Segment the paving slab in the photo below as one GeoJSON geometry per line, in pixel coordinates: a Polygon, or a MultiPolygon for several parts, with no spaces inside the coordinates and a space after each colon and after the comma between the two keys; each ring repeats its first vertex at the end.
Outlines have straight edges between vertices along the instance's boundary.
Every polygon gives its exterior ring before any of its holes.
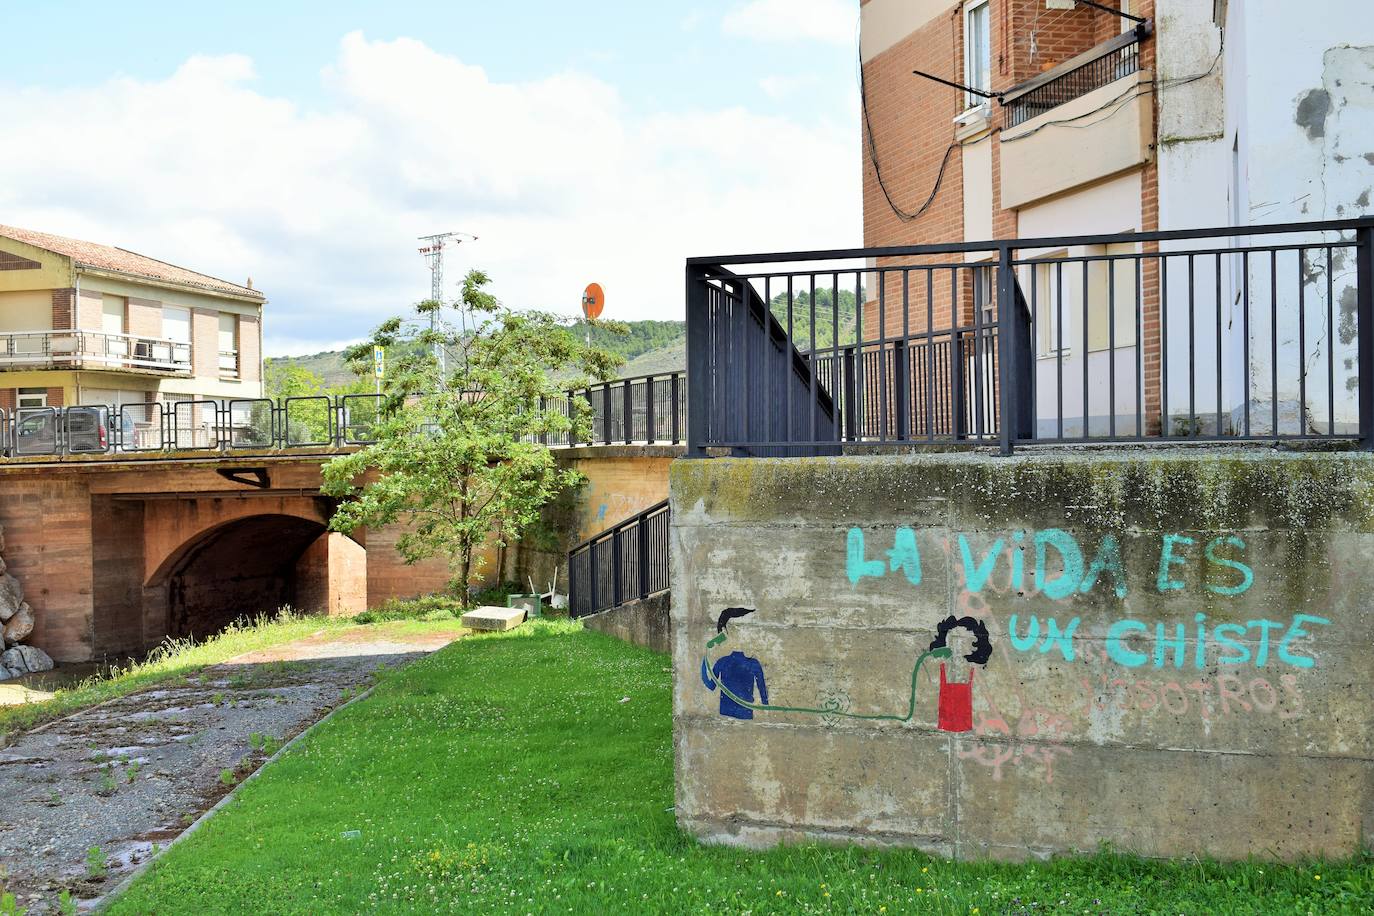
{"type": "Polygon", "coordinates": [[[525,621],[526,611],[522,608],[509,608],[494,606],[481,606],[463,615],[461,619],[463,626],[476,630],[501,631],[512,629],[525,621]]]}

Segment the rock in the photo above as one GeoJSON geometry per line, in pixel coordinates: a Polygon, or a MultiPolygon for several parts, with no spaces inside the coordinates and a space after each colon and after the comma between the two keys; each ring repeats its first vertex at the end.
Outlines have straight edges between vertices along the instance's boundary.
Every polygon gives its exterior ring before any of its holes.
{"type": "Polygon", "coordinates": [[[0,665],[0,681],[2,681],[19,676],[20,672],[15,672],[3,665],[0,665]]]}
{"type": "Polygon", "coordinates": [[[54,663],[51,657],[42,650],[33,646],[21,645],[7,651],[5,655],[10,651],[18,651],[23,657],[26,670],[30,672],[40,672],[54,669],[54,663]]]}
{"type": "Polygon", "coordinates": [[[17,579],[7,574],[0,574],[0,621],[7,621],[19,608],[23,601],[23,590],[17,579]]]}
{"type": "Polygon", "coordinates": [[[0,552],[3,552],[5,544],[4,535],[4,529],[3,525],[0,525],[0,552]]]}
{"type": "Polygon", "coordinates": [[[21,675],[27,672],[23,656],[18,647],[6,650],[0,654],[0,665],[10,670],[11,677],[21,675]]]}
{"type": "Polygon", "coordinates": [[[3,630],[4,640],[10,647],[20,642],[30,635],[34,627],[34,618],[32,610],[28,603],[24,602],[4,625],[3,630]]]}

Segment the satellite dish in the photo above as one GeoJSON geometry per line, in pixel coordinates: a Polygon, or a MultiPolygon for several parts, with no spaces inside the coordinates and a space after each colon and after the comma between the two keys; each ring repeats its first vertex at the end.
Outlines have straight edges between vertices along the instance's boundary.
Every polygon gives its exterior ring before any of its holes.
{"type": "Polygon", "coordinates": [[[599,283],[592,282],[586,287],[582,300],[582,309],[586,320],[595,320],[601,316],[605,303],[605,295],[599,283]]]}

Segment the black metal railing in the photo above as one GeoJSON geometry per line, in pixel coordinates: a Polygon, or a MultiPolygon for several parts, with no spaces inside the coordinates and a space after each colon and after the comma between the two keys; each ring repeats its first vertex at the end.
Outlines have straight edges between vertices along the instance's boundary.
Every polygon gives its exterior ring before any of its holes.
{"type": "MultiPolygon", "coordinates": [[[[582,442],[570,434],[566,445],[679,445],[684,441],[686,426],[686,395],[685,372],[675,372],[629,377],[597,384],[587,388],[568,392],[567,401],[580,397],[586,399],[591,411],[591,436],[582,442]]],[[[566,416],[567,405],[566,401],[561,404],[566,416]]],[[[547,445],[557,444],[546,440],[547,445]]]]}
{"type": "Polygon", "coordinates": [[[1364,220],[689,259],[688,263],[689,457],[717,449],[738,455],[829,454],[852,446],[930,444],[991,445],[1008,454],[1016,444],[1199,440],[1341,440],[1374,443],[1374,221],[1364,220]],[[802,372],[756,347],[758,334],[737,315],[745,301],[767,309],[794,344],[802,372]],[[823,404],[832,412],[833,423],[805,423],[823,404]],[[763,422],[770,412],[788,423],[763,422]]]}
{"type": "MultiPolygon", "coordinates": [[[[306,396],[285,398],[197,399],[117,405],[88,404],[63,407],[0,409],[0,460],[36,456],[66,457],[195,451],[213,452],[343,449],[370,444],[385,403],[382,394],[351,394],[338,396],[306,396]]],[[[591,439],[540,437],[551,448],[590,445],[681,445],[686,429],[686,386],[684,373],[676,372],[615,380],[570,392],[544,409],[568,411],[572,398],[584,398],[591,407],[591,439]]]]}
{"type": "Polygon", "coordinates": [[[1004,94],[1000,99],[1007,110],[1007,127],[1014,127],[1093,91],[1138,72],[1140,68],[1140,42],[1151,33],[1148,26],[1140,26],[1105,42],[1023,83],[1004,94]]]}
{"type": "Polygon", "coordinates": [[[670,584],[669,539],[670,510],[668,500],[664,500],[622,521],[576,546],[568,554],[570,616],[577,618],[604,610],[666,590],[670,584]]]}

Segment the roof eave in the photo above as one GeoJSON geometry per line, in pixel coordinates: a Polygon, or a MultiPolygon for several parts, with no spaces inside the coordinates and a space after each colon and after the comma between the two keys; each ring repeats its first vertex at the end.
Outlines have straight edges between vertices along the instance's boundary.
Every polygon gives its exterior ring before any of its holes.
{"type": "Polygon", "coordinates": [[[87,264],[71,257],[74,271],[118,279],[133,279],[143,284],[163,288],[183,291],[246,302],[261,306],[266,304],[266,297],[257,291],[242,290],[236,291],[189,283],[174,281],[148,275],[87,264]]]}

